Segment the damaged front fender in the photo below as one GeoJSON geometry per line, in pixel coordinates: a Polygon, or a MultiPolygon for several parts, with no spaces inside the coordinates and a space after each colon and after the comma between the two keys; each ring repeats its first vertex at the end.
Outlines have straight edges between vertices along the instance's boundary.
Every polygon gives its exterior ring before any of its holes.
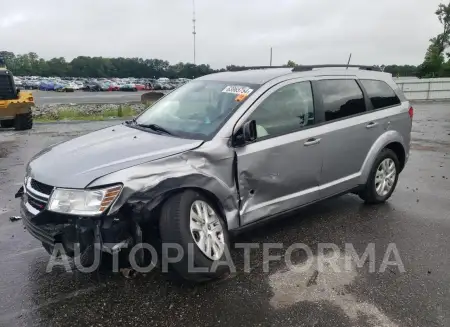
{"type": "Polygon", "coordinates": [[[224,215],[230,230],[240,227],[239,214],[239,196],[233,169],[235,157],[234,150],[220,144],[209,142],[197,149],[118,171],[100,178],[91,183],[88,187],[95,187],[109,184],[122,183],[124,187],[120,197],[111,207],[110,214],[115,213],[125,205],[152,210],[157,206],[170,194],[175,191],[190,188],[202,190],[208,195],[212,195],[217,205],[224,215]]]}

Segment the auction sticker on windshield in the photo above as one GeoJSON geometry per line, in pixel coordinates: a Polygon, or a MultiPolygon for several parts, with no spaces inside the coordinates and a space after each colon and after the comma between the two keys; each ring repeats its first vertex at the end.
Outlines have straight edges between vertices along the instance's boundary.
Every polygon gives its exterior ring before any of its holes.
{"type": "Polygon", "coordinates": [[[245,95],[247,96],[254,90],[250,88],[245,86],[228,86],[221,92],[226,93],[230,93],[240,95],[245,95]]]}

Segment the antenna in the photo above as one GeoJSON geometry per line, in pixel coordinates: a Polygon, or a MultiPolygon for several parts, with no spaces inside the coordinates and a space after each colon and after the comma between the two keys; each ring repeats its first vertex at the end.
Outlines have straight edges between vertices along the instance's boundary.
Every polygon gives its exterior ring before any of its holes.
{"type": "Polygon", "coordinates": [[[273,53],[273,49],[271,46],[270,51],[270,66],[272,66],[272,59],[273,53]]]}
{"type": "Polygon", "coordinates": [[[192,31],[193,37],[193,50],[194,62],[194,66],[196,63],[196,19],[195,4],[195,0],[193,0],[193,20],[192,18],[193,26],[193,33],[192,31]]]}
{"type": "Polygon", "coordinates": [[[349,67],[352,55],[352,53],[350,53],[347,64],[347,70],[348,68],[349,67]]]}

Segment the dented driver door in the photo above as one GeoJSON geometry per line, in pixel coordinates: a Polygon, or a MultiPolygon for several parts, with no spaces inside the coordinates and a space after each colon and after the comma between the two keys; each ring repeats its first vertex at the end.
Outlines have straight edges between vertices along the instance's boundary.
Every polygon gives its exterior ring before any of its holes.
{"type": "Polygon", "coordinates": [[[273,91],[259,99],[255,104],[255,109],[245,121],[256,120],[258,136],[255,142],[236,148],[238,181],[241,199],[241,225],[245,225],[266,217],[272,216],[318,200],[319,194],[319,184],[322,165],[322,159],[320,137],[315,134],[314,121],[314,103],[310,82],[301,81],[296,83],[286,82],[275,87],[273,91]]]}

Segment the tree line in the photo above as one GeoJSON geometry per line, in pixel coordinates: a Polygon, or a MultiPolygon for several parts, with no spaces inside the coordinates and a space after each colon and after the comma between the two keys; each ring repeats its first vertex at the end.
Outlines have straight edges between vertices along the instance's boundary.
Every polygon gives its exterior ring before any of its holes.
{"type": "Polygon", "coordinates": [[[450,45],[450,3],[446,5],[441,3],[435,13],[442,26],[442,32],[435,37],[430,39],[430,44],[425,55],[424,61],[418,68],[417,76],[422,78],[445,77],[450,77],[450,53],[446,52],[446,51],[450,45]]]}
{"type": "Polygon", "coordinates": [[[125,58],[112,58],[80,56],[75,58],[69,62],[62,57],[46,60],[39,57],[36,53],[32,52],[25,54],[17,54],[7,51],[0,51],[0,57],[3,57],[8,68],[15,76],[41,76],[46,77],[50,76],[69,77],[92,77],[99,78],[118,77],[157,78],[161,77],[176,78],[194,78],[215,72],[209,65],[195,65],[191,63],[180,63],[172,65],[167,61],[159,59],[125,58]]]}
{"type": "MultiPolygon", "coordinates": [[[[157,78],[161,77],[176,78],[196,78],[208,74],[218,72],[243,70],[245,66],[230,65],[223,69],[216,70],[205,64],[198,65],[182,62],[172,65],[167,61],[159,59],[125,58],[112,58],[80,56],[75,58],[69,62],[62,57],[46,60],[39,57],[36,53],[32,52],[25,54],[17,54],[7,51],[0,51],[0,57],[3,57],[8,68],[17,76],[37,76],[82,77],[105,78],[115,77],[122,78],[126,77],[147,78],[157,78]]],[[[395,76],[416,76],[418,67],[409,65],[390,65],[383,67],[384,71],[392,73],[395,76]]],[[[284,67],[293,67],[297,64],[290,60],[284,67]]]]}

